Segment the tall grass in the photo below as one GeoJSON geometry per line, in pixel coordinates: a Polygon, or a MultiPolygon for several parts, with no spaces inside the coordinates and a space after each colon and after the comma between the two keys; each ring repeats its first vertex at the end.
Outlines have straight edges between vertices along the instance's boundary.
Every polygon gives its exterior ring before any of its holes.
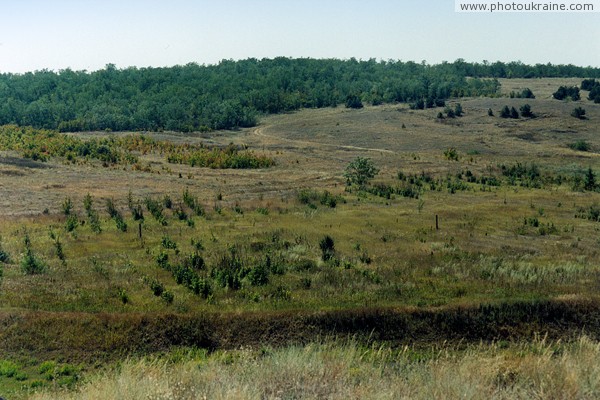
{"type": "Polygon", "coordinates": [[[600,343],[585,336],[571,343],[550,343],[541,338],[531,343],[508,345],[503,343],[474,345],[466,349],[444,348],[421,350],[407,347],[399,350],[375,346],[366,348],[353,341],[342,343],[324,343],[290,347],[278,350],[264,349],[259,351],[246,349],[229,352],[216,352],[209,356],[193,357],[173,363],[164,359],[127,360],[118,367],[90,380],[75,391],[43,392],[32,397],[37,400],[56,399],[146,399],[150,398],[171,399],[445,399],[584,399],[600,397],[600,343]]]}

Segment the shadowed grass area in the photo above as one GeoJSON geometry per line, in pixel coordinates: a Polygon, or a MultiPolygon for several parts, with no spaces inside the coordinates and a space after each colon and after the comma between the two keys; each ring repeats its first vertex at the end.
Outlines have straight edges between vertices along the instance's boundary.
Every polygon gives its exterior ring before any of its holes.
{"type": "Polygon", "coordinates": [[[5,312],[0,317],[0,349],[6,357],[25,359],[33,353],[40,360],[60,358],[74,363],[115,360],[128,354],[147,354],[165,351],[174,346],[199,347],[209,349],[233,349],[245,346],[257,348],[264,345],[281,346],[297,343],[308,343],[315,338],[328,336],[347,337],[353,336],[364,342],[372,341],[385,342],[395,346],[412,343],[425,344],[445,341],[514,340],[533,337],[537,332],[544,332],[551,338],[566,338],[575,336],[583,331],[595,337],[600,336],[600,307],[598,299],[543,302],[521,302],[484,305],[473,307],[450,307],[425,311],[413,309],[356,309],[340,311],[300,312],[257,312],[253,313],[185,315],[175,314],[121,314],[5,312]]]}

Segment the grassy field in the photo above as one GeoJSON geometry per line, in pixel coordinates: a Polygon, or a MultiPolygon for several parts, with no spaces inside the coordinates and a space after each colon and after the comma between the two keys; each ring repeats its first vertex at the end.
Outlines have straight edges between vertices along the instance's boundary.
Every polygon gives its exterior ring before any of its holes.
{"type": "MultiPolygon", "coordinates": [[[[600,171],[598,128],[600,106],[585,99],[568,103],[549,98],[557,86],[579,84],[580,80],[538,79],[534,80],[502,80],[502,93],[531,88],[536,99],[500,97],[460,99],[464,115],[458,118],[437,118],[442,109],[412,110],[406,105],[386,105],[355,110],[340,108],[308,110],[265,117],[257,128],[203,134],[145,133],[145,137],[179,146],[235,146],[276,162],[273,167],[253,169],[213,169],[168,162],[168,150],[134,150],[135,163],[104,163],[96,159],[52,157],[46,162],[25,159],[18,150],[0,151],[0,255],[4,254],[0,292],[0,353],[12,373],[0,373],[0,386],[21,397],[30,389],[66,386],[123,357],[169,351],[176,346],[207,348],[211,352],[248,346],[255,347],[306,344],[318,336],[355,335],[362,344],[370,336],[395,351],[405,345],[505,340],[518,342],[532,339],[536,333],[547,333],[552,340],[577,338],[584,330],[592,347],[600,332],[599,193],[596,187],[586,187],[586,173],[600,171]],[[366,190],[345,186],[344,169],[356,157],[369,157],[381,171],[366,190]],[[529,103],[535,118],[503,119],[498,116],[505,105],[517,108],[529,103]],[[569,115],[578,106],[585,108],[587,119],[580,120],[569,115]],[[321,245],[327,235],[335,244],[326,255],[321,245]]],[[[189,387],[213,397],[278,397],[265,391],[229,393],[223,387],[189,387]]],[[[131,361],[123,371],[124,379],[166,368],[166,364],[131,361]]],[[[443,363],[445,368],[475,362],[468,357],[496,358],[474,347],[443,363]]],[[[274,358],[309,353],[313,359],[325,358],[326,348],[276,350],[274,358]]],[[[78,138],[113,141],[127,134],[98,132],[74,135],[78,138]]],[[[242,352],[240,366],[253,369],[271,368],[242,352]]],[[[438,367],[437,361],[422,366],[406,365],[420,377],[438,367]]],[[[360,397],[362,386],[324,397],[360,397]]],[[[526,397],[532,393],[524,390],[497,394],[497,398],[526,397]]],[[[100,378],[81,389],[92,393],[106,383],[100,378]]],[[[364,368],[378,370],[380,362],[371,360],[364,368]]],[[[570,389],[583,399],[588,388],[570,389]]],[[[218,374],[237,374],[237,365],[218,374]]],[[[409,385],[397,393],[415,394],[409,385]]],[[[358,351],[353,347],[341,346],[339,352],[358,351]]],[[[219,354],[206,356],[211,367],[219,354]]],[[[402,384],[386,373],[392,386],[402,384]]],[[[178,365],[191,375],[190,364],[178,365]]],[[[352,369],[340,373],[351,380],[352,369]]]]}
{"type": "Polygon", "coordinates": [[[117,398],[140,399],[153,398],[176,399],[275,399],[284,398],[307,399],[503,399],[561,398],[582,399],[595,398],[600,390],[597,358],[600,354],[599,342],[582,337],[572,343],[552,343],[540,338],[526,344],[495,343],[490,345],[475,345],[460,349],[444,347],[419,350],[409,347],[394,350],[383,346],[365,346],[353,341],[346,343],[327,342],[281,349],[263,348],[259,350],[244,349],[233,351],[220,351],[208,355],[200,351],[176,352],[157,358],[124,361],[118,368],[109,371],[86,383],[76,392],[59,391],[34,395],[32,399],[113,399],[117,398]]]}

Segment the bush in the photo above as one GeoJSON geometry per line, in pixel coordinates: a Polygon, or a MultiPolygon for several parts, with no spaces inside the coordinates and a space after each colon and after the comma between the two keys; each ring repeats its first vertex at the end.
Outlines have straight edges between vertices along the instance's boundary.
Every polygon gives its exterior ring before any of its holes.
{"type": "Polygon", "coordinates": [[[360,97],[357,95],[353,94],[347,96],[346,102],[345,104],[346,108],[358,109],[363,108],[363,104],[360,97]]]}
{"type": "Polygon", "coordinates": [[[327,235],[319,242],[319,246],[321,250],[322,254],[322,260],[324,261],[328,261],[333,258],[335,254],[334,241],[329,235],[327,235]]]}
{"type": "Polygon", "coordinates": [[[535,99],[535,96],[531,90],[532,89],[526,88],[521,92],[521,98],[528,98],[535,99]]]}
{"type": "Polygon", "coordinates": [[[456,148],[452,147],[444,151],[444,155],[447,160],[456,161],[460,160],[459,159],[459,156],[457,151],[456,148]]]}
{"type": "Polygon", "coordinates": [[[558,100],[563,100],[569,98],[573,101],[581,100],[580,99],[580,95],[579,88],[575,86],[571,87],[564,86],[560,86],[558,90],[554,93],[553,92],[553,97],[558,100]]]}
{"type": "Polygon", "coordinates": [[[596,178],[594,173],[592,169],[588,167],[588,170],[585,175],[584,180],[584,189],[587,190],[592,191],[596,189],[597,185],[595,180],[596,178]]]}
{"type": "Polygon", "coordinates": [[[456,116],[457,117],[461,117],[463,114],[463,109],[461,104],[459,103],[458,102],[455,106],[454,113],[456,116]]]}
{"type": "Polygon", "coordinates": [[[531,118],[535,116],[531,110],[531,106],[528,104],[526,104],[521,107],[520,108],[521,116],[525,118],[531,118]]]}
{"type": "Polygon", "coordinates": [[[11,259],[9,253],[4,250],[2,246],[1,239],[0,241],[0,263],[7,263],[7,264],[11,262],[11,259]]]}
{"type": "Polygon", "coordinates": [[[374,163],[368,158],[358,157],[350,163],[346,168],[344,174],[348,185],[357,184],[360,188],[364,188],[367,183],[379,173],[379,169],[375,167],[374,163]]]}
{"type": "Polygon", "coordinates": [[[577,142],[569,144],[569,147],[574,150],[581,151],[589,151],[590,149],[590,145],[584,140],[578,140],[577,142]]]}
{"type": "Polygon", "coordinates": [[[65,222],[65,230],[68,232],[72,232],[76,229],[79,224],[79,222],[77,216],[73,214],[69,214],[65,222]]]}
{"type": "Polygon", "coordinates": [[[519,118],[519,114],[517,110],[513,107],[511,107],[510,113],[510,117],[513,119],[517,119],[519,118]]]}
{"type": "Polygon", "coordinates": [[[250,270],[247,276],[249,281],[252,286],[261,286],[265,285],[269,283],[269,275],[271,264],[270,258],[267,254],[265,261],[256,265],[252,268],[250,270]]]}
{"type": "Polygon", "coordinates": [[[511,112],[508,106],[504,106],[500,112],[500,117],[503,118],[510,118],[511,114],[511,112]]]}
{"type": "Polygon", "coordinates": [[[241,288],[241,281],[246,276],[249,271],[245,268],[244,263],[236,248],[232,246],[229,251],[221,255],[218,260],[217,263],[211,272],[211,276],[216,280],[221,287],[228,288],[232,290],[237,290],[241,288]]]}
{"type": "Polygon", "coordinates": [[[73,208],[73,204],[70,198],[66,198],[62,205],[63,212],[65,216],[70,216],[73,208]]]}
{"type": "Polygon", "coordinates": [[[576,107],[578,108],[574,108],[571,113],[571,116],[580,119],[586,119],[585,115],[586,113],[585,109],[584,109],[581,107],[576,107]]]}
{"type": "Polygon", "coordinates": [[[162,247],[166,249],[177,249],[177,243],[171,239],[168,235],[164,235],[162,238],[161,243],[162,247]]]}
{"type": "Polygon", "coordinates": [[[330,192],[326,191],[324,191],[320,198],[320,204],[331,208],[335,208],[338,200],[336,196],[333,196],[330,192]]]}
{"type": "Polygon", "coordinates": [[[118,213],[118,212],[114,204],[114,203],[113,199],[107,199],[106,202],[106,208],[107,212],[111,218],[115,218],[115,217],[118,213]]]}
{"type": "Polygon", "coordinates": [[[594,89],[595,87],[600,86],[600,82],[599,82],[594,79],[586,79],[582,81],[581,85],[581,89],[584,90],[590,91],[594,89]]]}
{"type": "Polygon", "coordinates": [[[25,234],[24,242],[25,248],[25,253],[21,262],[21,267],[23,272],[27,275],[40,274],[46,271],[46,266],[42,260],[38,259],[31,248],[31,242],[28,234],[25,234]]]}
{"type": "Polygon", "coordinates": [[[121,214],[119,213],[118,212],[114,218],[114,221],[115,219],[117,229],[121,231],[122,232],[126,232],[128,227],[121,214]]]}
{"type": "Polygon", "coordinates": [[[163,301],[165,301],[166,304],[172,304],[174,300],[174,294],[171,292],[167,290],[165,290],[160,296],[163,301]]]}

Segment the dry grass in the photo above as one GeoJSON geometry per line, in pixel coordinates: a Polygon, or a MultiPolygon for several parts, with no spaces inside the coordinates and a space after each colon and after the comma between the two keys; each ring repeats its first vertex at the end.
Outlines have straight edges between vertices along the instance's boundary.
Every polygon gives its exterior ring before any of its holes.
{"type": "Polygon", "coordinates": [[[597,361],[600,356],[600,344],[585,336],[572,343],[547,343],[543,338],[528,344],[506,346],[502,344],[472,346],[465,350],[444,347],[428,350],[403,349],[397,352],[382,347],[365,348],[354,342],[339,344],[326,343],[275,350],[218,352],[205,358],[172,363],[164,359],[126,360],[114,369],[89,380],[75,391],[45,392],[32,396],[34,400],[57,399],[198,399],[462,399],[589,399],[600,397],[600,369],[597,361]]]}

